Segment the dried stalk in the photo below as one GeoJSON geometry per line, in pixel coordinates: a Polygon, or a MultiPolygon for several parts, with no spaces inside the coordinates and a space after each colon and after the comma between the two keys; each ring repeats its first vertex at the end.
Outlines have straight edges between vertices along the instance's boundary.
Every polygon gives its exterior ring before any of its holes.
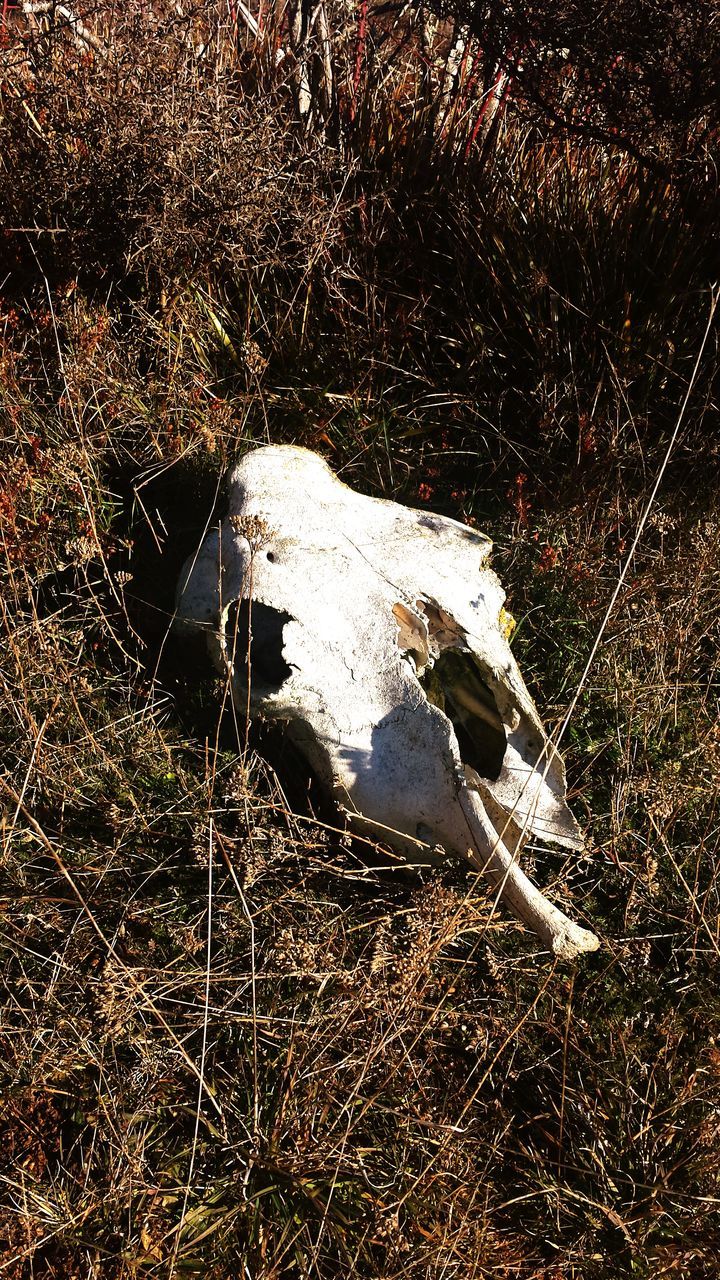
{"type": "Polygon", "coordinates": [[[56,4],[54,0],[23,0],[23,13],[28,19],[30,26],[37,30],[37,15],[49,15],[62,18],[70,29],[76,42],[79,46],[89,48],[104,57],[107,52],[104,42],[99,39],[68,6],[61,4],[56,4]]]}

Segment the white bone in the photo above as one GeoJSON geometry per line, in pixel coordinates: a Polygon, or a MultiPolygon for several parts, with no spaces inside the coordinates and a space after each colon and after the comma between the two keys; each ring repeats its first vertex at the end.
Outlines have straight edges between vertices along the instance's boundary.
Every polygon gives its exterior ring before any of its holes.
{"type": "Polygon", "coordinates": [[[487,537],[453,520],[355,493],[343,484],[317,454],[289,446],[269,446],[249,452],[228,474],[229,514],[184,567],[178,589],[177,617],[181,630],[202,629],[218,667],[229,671],[238,709],[282,720],[354,829],[389,843],[411,862],[428,862],[453,853],[480,867],[511,910],[534,930],[556,955],[568,958],[599,947],[596,935],[574,924],[533,886],[517,865],[518,852],[530,834],[575,850],[583,847],[582,835],[568,808],[563,761],[547,739],[501,625],[504,593],[488,562],[492,544],[487,537]]]}

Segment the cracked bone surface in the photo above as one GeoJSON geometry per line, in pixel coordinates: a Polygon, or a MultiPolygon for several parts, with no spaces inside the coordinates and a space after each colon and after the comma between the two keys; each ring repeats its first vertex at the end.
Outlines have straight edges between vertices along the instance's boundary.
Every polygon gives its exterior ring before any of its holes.
{"type": "Polygon", "coordinates": [[[462,856],[484,872],[499,897],[558,957],[569,958],[598,947],[597,936],[574,923],[530,882],[518,865],[518,854],[529,835],[575,850],[583,847],[582,835],[567,805],[564,765],[547,738],[509,646],[502,588],[488,564],[492,543],[483,534],[450,519],[356,493],[338,479],[319,455],[291,446],[267,446],[249,452],[228,474],[229,514],[185,564],[178,587],[176,627],[181,633],[204,632],[215,663],[229,674],[237,709],[288,722],[288,731],[355,830],[390,844],[411,863],[430,863],[448,854],[462,856]]]}

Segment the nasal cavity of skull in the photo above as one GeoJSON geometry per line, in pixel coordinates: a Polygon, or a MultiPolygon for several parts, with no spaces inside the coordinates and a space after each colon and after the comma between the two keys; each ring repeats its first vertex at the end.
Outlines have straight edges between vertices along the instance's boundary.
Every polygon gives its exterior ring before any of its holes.
{"type": "Polygon", "coordinates": [[[261,686],[264,691],[279,689],[292,673],[292,669],[283,656],[283,630],[285,625],[292,620],[291,615],[260,602],[249,599],[236,600],[229,606],[226,627],[226,645],[236,672],[254,687],[261,686]]]}
{"type": "Polygon", "coordinates": [[[441,709],[451,722],[455,731],[462,761],[483,778],[490,781],[496,781],[501,773],[507,745],[506,731],[493,692],[470,653],[457,648],[443,650],[430,670],[426,671],[420,681],[429,702],[441,709]]]}

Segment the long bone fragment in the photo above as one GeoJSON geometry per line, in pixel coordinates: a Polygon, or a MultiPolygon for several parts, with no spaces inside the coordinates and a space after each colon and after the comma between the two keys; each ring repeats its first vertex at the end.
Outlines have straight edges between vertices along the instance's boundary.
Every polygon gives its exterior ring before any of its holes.
{"type": "Polygon", "coordinates": [[[177,625],[183,632],[203,630],[217,666],[228,671],[237,708],[288,722],[288,730],[354,829],[389,843],[411,862],[429,862],[457,854],[481,869],[505,904],[558,956],[570,958],[599,947],[598,937],[573,922],[532,884],[517,864],[520,850],[530,835],[573,849],[583,848],[582,835],[568,808],[563,761],[546,736],[505,636],[504,593],[488,564],[491,542],[483,535],[455,521],[355,493],[342,483],[317,454],[287,446],[269,446],[249,452],[228,474],[229,513],[185,565],[178,588],[177,625]]]}

